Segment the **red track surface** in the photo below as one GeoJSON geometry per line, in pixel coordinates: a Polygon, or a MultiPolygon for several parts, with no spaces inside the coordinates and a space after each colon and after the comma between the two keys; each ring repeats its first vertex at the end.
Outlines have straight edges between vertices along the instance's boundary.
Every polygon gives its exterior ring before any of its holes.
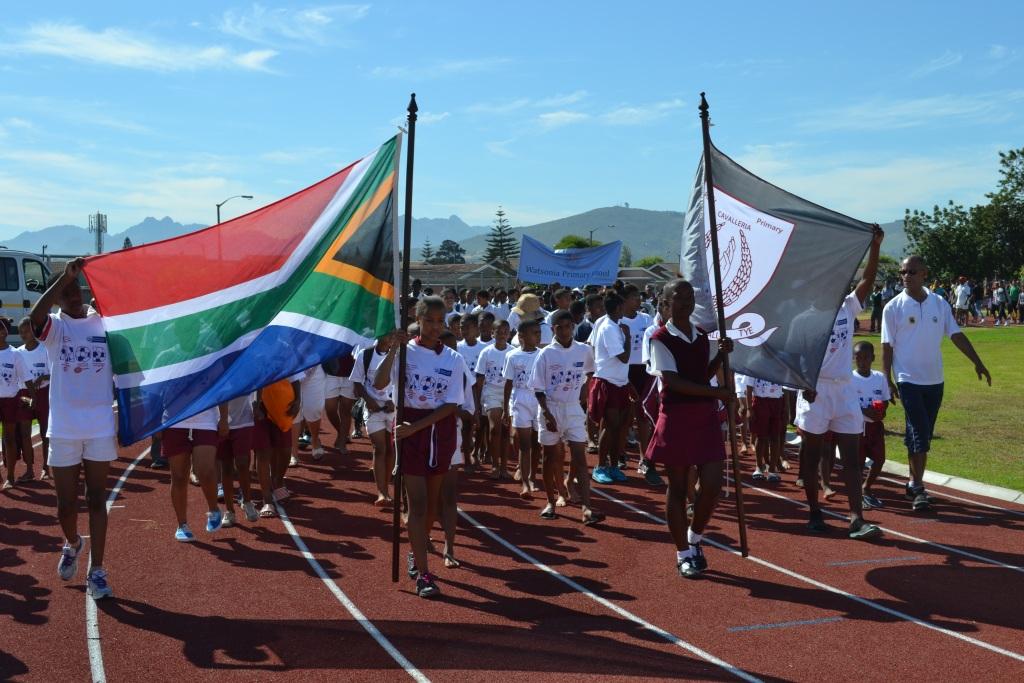
{"type": "MultiPolygon", "coordinates": [[[[868,516],[889,531],[878,543],[846,541],[838,519],[831,537],[812,537],[803,531],[805,514],[791,476],[768,491],[745,488],[751,559],[712,546],[706,550],[711,570],[699,581],[685,581],[677,575],[663,517],[663,498],[637,480],[601,490],[595,501],[610,517],[602,527],[583,528],[571,506],[553,523],[539,519],[540,497],[522,502],[513,483],[493,484],[483,475],[462,475],[458,570],[446,570],[432,557],[444,596],[433,603],[415,597],[410,580],[389,581],[390,512],[373,508],[366,442],[361,439],[347,458],[330,451],[322,463],[307,462],[289,472],[290,487],[299,495],[286,508],[296,533],[339,594],[333,593],[300,552],[281,518],[204,534],[199,489],[190,491],[190,510],[199,541],[191,545],[175,543],[167,473],[148,470],[148,457],[128,475],[111,512],[107,564],[116,598],[98,604],[99,640],[92,641],[108,681],[181,680],[216,675],[219,680],[407,680],[410,674],[436,680],[643,678],[734,679],[737,672],[765,680],[1024,680],[1024,614],[1019,590],[1024,586],[1024,508],[935,488],[936,510],[926,515],[911,513],[898,484],[883,481],[877,491],[888,507],[868,516]],[[342,592],[389,645],[387,651],[342,604],[342,592]],[[949,493],[974,502],[944,498],[949,493]]],[[[37,482],[0,497],[0,643],[0,680],[91,680],[83,565],[76,580],[64,584],[55,574],[60,541],[51,486],[37,482]]],[[[709,539],[735,547],[734,505],[728,499],[719,508],[709,539]]],[[[112,487],[142,448],[125,449],[111,476],[112,487]]],[[[842,492],[830,508],[842,513],[842,492]]]]}

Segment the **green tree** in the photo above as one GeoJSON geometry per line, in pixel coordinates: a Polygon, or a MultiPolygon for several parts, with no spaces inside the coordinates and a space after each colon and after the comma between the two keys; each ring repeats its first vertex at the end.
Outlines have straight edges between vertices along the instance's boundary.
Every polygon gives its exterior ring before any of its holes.
{"type": "Polygon", "coordinates": [[[421,257],[424,262],[428,264],[432,263],[432,259],[435,257],[435,253],[432,247],[429,237],[424,244],[421,250],[421,257]]]}
{"type": "Polygon", "coordinates": [[[624,244],[621,249],[619,263],[620,268],[630,267],[632,264],[632,254],[631,250],[628,245],[624,244]]]}
{"type": "Polygon", "coordinates": [[[518,257],[520,252],[519,244],[513,235],[509,222],[503,210],[500,205],[496,213],[496,218],[486,241],[487,246],[484,255],[484,262],[499,261],[507,264],[511,259],[518,257]]]}
{"type": "Polygon", "coordinates": [[[928,263],[931,274],[937,278],[947,279],[962,275],[978,278],[993,276],[1007,277],[1018,271],[1024,261],[1024,148],[1000,153],[1001,176],[996,191],[987,195],[988,203],[967,208],[951,201],[944,207],[935,206],[931,213],[908,209],[905,218],[905,230],[910,242],[910,251],[922,255],[928,263]]]}
{"type": "Polygon", "coordinates": [[[646,256],[638,260],[635,264],[638,267],[648,268],[660,264],[662,261],[661,257],[651,255],[650,256],[646,256]]]}
{"type": "Polygon", "coordinates": [[[438,248],[433,259],[433,264],[461,264],[465,263],[465,250],[456,242],[452,240],[444,240],[438,248]]]}
{"type": "Polygon", "coordinates": [[[125,238],[123,242],[122,249],[127,249],[132,247],[133,245],[131,240],[129,237],[125,237],[125,238]]]}
{"type": "Polygon", "coordinates": [[[602,244],[601,242],[596,240],[592,243],[588,238],[572,234],[568,234],[563,237],[555,244],[554,249],[586,248],[592,246],[598,246],[602,244]]]}

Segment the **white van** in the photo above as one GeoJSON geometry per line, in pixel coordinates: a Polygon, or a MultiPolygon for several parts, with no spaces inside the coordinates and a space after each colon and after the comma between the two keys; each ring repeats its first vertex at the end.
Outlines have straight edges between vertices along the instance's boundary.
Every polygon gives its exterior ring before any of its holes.
{"type": "MultiPolygon", "coordinates": [[[[13,336],[17,337],[16,327],[21,318],[28,315],[32,307],[46,289],[46,285],[50,277],[50,272],[41,256],[27,252],[9,250],[0,246],[0,316],[11,321],[14,327],[13,336]]],[[[18,341],[12,337],[11,342],[18,341]]]]}

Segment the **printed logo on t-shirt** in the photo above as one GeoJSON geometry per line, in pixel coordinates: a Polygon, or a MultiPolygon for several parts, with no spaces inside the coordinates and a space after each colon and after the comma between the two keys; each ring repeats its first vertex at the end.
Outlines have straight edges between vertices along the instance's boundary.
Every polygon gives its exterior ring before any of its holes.
{"type": "Polygon", "coordinates": [[[15,379],[15,375],[14,364],[8,363],[0,364],[0,379],[5,384],[9,385],[14,383],[15,379]]]}
{"type": "Polygon", "coordinates": [[[446,370],[446,375],[439,377],[432,373],[420,373],[410,365],[407,380],[406,395],[414,407],[422,407],[431,402],[443,399],[447,393],[450,381],[444,377],[451,377],[451,370],[446,370]]]}
{"type": "Polygon", "coordinates": [[[64,372],[71,371],[78,374],[91,368],[98,373],[102,371],[107,361],[107,350],[105,338],[99,337],[89,337],[90,340],[99,339],[103,342],[89,345],[72,345],[70,337],[64,337],[59,353],[58,362],[64,372]]]}
{"type": "Polygon", "coordinates": [[[488,361],[486,365],[484,374],[486,383],[491,384],[499,383],[501,380],[502,367],[499,363],[492,361],[488,361]]]}
{"type": "Polygon", "coordinates": [[[582,383],[583,373],[579,368],[583,367],[582,361],[573,368],[566,367],[556,364],[549,366],[549,377],[548,386],[550,391],[556,394],[570,392],[576,390],[582,383]]]}
{"type": "Polygon", "coordinates": [[[435,372],[441,375],[449,377],[452,375],[452,371],[447,369],[441,368],[437,368],[436,367],[435,372]]]}

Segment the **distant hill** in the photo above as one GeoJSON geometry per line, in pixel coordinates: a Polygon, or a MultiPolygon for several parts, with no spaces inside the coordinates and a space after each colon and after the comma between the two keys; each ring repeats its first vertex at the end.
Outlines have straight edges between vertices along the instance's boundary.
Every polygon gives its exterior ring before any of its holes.
{"type": "MultiPolygon", "coordinates": [[[[660,211],[614,206],[595,209],[579,214],[535,225],[512,228],[517,240],[525,233],[551,246],[569,233],[587,237],[589,230],[595,229],[594,241],[607,242],[619,239],[629,246],[635,261],[649,255],[672,261],[678,258],[680,233],[684,218],[683,212],[660,211]]],[[[485,251],[488,226],[470,226],[455,214],[446,218],[414,218],[412,241],[415,250],[412,256],[418,258],[420,249],[428,237],[435,249],[443,240],[450,239],[459,242],[467,252],[468,260],[479,259],[485,251]]],[[[86,254],[94,252],[94,237],[82,226],[60,225],[22,233],[0,243],[10,249],[39,253],[45,243],[49,254],[86,254]]],[[[140,223],[117,233],[108,234],[105,239],[106,251],[120,249],[127,235],[135,246],[165,239],[207,227],[200,224],[181,224],[166,216],[160,219],[148,217],[140,223]]],[[[883,252],[896,258],[902,256],[908,244],[902,220],[881,224],[886,233],[883,252]]]]}
{"type": "MultiPolygon", "coordinates": [[[[429,239],[434,250],[445,240],[452,240],[459,242],[488,231],[489,227],[479,226],[470,226],[456,215],[452,215],[447,218],[413,218],[412,227],[412,246],[418,249],[429,239]]],[[[399,226],[404,225],[404,216],[399,216],[399,226]]],[[[414,257],[419,255],[414,253],[414,257]]]]}
{"type": "MultiPolygon", "coordinates": [[[[684,219],[684,213],[675,211],[660,211],[615,206],[596,209],[579,214],[531,226],[513,228],[513,232],[518,240],[524,233],[552,247],[565,235],[573,234],[587,238],[591,229],[596,229],[593,237],[596,242],[607,242],[620,240],[631,249],[634,262],[646,256],[656,256],[666,261],[678,260],[680,235],[684,219]]],[[[908,243],[903,228],[903,220],[880,225],[887,233],[882,252],[897,258],[902,255],[908,243]]],[[[487,234],[484,232],[461,242],[469,260],[480,258],[485,251],[487,234]]]]}
{"type": "MultiPolygon", "coordinates": [[[[19,250],[40,253],[43,245],[47,245],[47,252],[51,254],[89,254],[95,252],[95,236],[89,233],[87,228],[73,225],[60,225],[33,231],[25,231],[14,237],[3,241],[3,245],[12,250],[19,250]]],[[[113,251],[122,248],[125,237],[129,237],[135,246],[165,239],[207,227],[200,224],[179,224],[169,217],[159,219],[148,217],[140,223],[117,233],[108,233],[104,239],[105,251],[113,251]]]]}
{"type": "MultiPolygon", "coordinates": [[[[552,247],[565,235],[572,234],[587,237],[591,229],[595,229],[593,238],[597,242],[607,242],[621,240],[630,247],[634,260],[647,256],[657,256],[666,260],[678,259],[680,234],[685,214],[675,211],[660,211],[614,206],[595,209],[579,214],[531,226],[513,228],[513,232],[518,240],[524,233],[552,247]]],[[[460,245],[467,250],[467,257],[479,258],[486,250],[486,233],[463,241],[460,245]]]]}

